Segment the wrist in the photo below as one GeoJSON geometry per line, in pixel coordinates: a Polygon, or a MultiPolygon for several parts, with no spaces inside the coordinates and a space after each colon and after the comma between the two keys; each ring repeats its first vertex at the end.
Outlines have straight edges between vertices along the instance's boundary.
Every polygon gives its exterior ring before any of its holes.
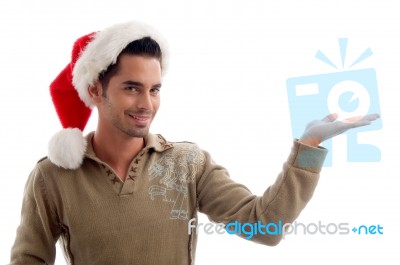
{"type": "Polygon", "coordinates": [[[303,138],[303,137],[299,139],[299,141],[302,145],[303,144],[313,147],[318,147],[321,143],[321,141],[319,139],[315,138],[309,138],[311,137],[303,138]]]}

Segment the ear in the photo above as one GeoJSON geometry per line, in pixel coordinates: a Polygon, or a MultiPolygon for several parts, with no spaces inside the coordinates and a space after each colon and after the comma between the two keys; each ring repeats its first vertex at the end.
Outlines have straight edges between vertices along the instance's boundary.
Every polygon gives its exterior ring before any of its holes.
{"type": "Polygon", "coordinates": [[[103,93],[103,89],[101,84],[98,80],[95,84],[95,85],[89,87],[88,90],[90,97],[91,98],[93,102],[97,104],[97,103],[101,102],[102,95],[103,93]]]}

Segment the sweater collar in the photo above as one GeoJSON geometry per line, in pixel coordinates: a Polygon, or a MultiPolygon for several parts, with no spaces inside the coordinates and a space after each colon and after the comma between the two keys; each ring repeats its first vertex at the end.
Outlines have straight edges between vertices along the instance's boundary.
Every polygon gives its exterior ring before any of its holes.
{"type": "MultiPolygon", "coordinates": [[[[145,138],[145,145],[144,149],[151,149],[157,152],[162,152],[169,149],[173,147],[172,143],[167,141],[162,135],[158,134],[154,134],[148,133],[148,134],[145,138]]],[[[87,143],[87,146],[86,150],[85,155],[92,158],[97,156],[96,155],[94,151],[92,143],[92,139],[94,135],[94,132],[89,132],[91,133],[87,134],[85,138],[87,143]]]]}
{"type": "Polygon", "coordinates": [[[153,149],[158,152],[162,152],[173,147],[173,145],[172,143],[167,141],[162,135],[158,134],[151,134],[149,133],[145,138],[145,142],[146,144],[145,149],[153,149]]]}

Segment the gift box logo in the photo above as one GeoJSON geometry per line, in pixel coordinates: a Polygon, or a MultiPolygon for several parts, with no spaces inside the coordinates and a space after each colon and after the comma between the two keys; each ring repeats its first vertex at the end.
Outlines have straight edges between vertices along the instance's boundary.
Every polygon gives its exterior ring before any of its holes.
{"type": "MultiPolygon", "coordinates": [[[[373,113],[380,113],[380,108],[376,72],[374,68],[355,70],[350,70],[353,66],[361,62],[372,55],[372,50],[368,48],[344,71],[347,46],[347,38],[340,38],[339,43],[342,66],[342,70],[338,72],[323,74],[290,78],[286,81],[291,121],[292,133],[294,138],[299,138],[302,134],[309,121],[320,119],[330,113],[338,113],[338,120],[356,116],[362,116],[373,113]]],[[[344,133],[347,137],[347,162],[379,162],[381,158],[380,149],[371,143],[360,143],[358,139],[358,133],[382,129],[382,119],[379,119],[368,126],[358,128],[350,130],[344,133]]],[[[322,145],[330,150],[325,162],[324,166],[331,166],[334,149],[332,145],[332,140],[327,140],[322,145]]],[[[324,53],[319,50],[316,54],[316,58],[333,67],[339,69],[324,53]]]]}

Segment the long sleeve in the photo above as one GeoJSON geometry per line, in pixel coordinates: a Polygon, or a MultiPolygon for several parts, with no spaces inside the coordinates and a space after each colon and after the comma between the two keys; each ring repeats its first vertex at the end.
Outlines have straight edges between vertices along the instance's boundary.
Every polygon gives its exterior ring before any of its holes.
{"type": "MultiPolygon", "coordinates": [[[[223,167],[219,166],[211,159],[209,154],[205,152],[206,158],[205,170],[197,182],[197,190],[199,206],[199,210],[207,215],[212,220],[216,222],[225,224],[236,221],[242,223],[256,223],[260,220],[262,224],[267,224],[272,222],[276,224],[280,221],[284,224],[293,222],[298,216],[312,196],[318,181],[321,168],[327,152],[325,148],[313,148],[294,141],[291,153],[283,166],[283,170],[278,176],[274,184],[267,188],[262,196],[255,196],[244,186],[231,180],[227,172],[223,167]]],[[[282,237],[281,235],[257,234],[250,240],[267,245],[275,245],[279,243],[282,237]]]]}
{"type": "Polygon", "coordinates": [[[14,244],[11,251],[11,265],[54,264],[56,251],[55,246],[59,236],[56,214],[52,208],[46,190],[46,185],[38,166],[31,172],[25,187],[23,202],[21,213],[21,221],[19,226],[14,244]]]}

